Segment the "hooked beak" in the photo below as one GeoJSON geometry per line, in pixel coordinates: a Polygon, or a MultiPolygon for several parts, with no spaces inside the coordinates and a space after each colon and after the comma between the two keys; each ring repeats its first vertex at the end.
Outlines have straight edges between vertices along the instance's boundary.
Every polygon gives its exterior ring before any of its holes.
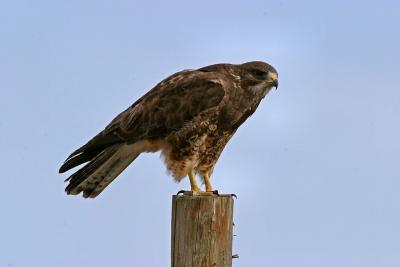
{"type": "Polygon", "coordinates": [[[272,86],[276,88],[274,89],[278,89],[278,84],[279,86],[278,79],[275,79],[274,81],[273,79],[272,86]]]}
{"type": "Polygon", "coordinates": [[[268,73],[268,77],[267,81],[272,85],[270,86],[275,87],[276,90],[278,87],[278,77],[276,73],[270,72],[268,73]]]}

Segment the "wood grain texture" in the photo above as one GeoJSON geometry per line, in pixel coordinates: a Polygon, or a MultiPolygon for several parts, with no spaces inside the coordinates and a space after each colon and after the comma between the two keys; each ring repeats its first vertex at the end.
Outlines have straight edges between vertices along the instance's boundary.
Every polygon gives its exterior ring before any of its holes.
{"type": "Polygon", "coordinates": [[[174,195],[172,199],[171,250],[171,267],[232,267],[232,249],[233,207],[233,198],[230,196],[188,196],[174,195]]]}

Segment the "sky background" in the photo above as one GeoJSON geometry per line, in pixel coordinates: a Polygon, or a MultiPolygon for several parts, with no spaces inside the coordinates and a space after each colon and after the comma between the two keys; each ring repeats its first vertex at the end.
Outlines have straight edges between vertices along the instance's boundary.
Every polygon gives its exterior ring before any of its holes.
{"type": "Polygon", "coordinates": [[[234,267],[337,267],[400,267],[400,63],[400,5],[394,1],[155,1],[25,1],[15,0],[0,2],[0,158],[1,170],[0,203],[0,267],[170,266],[170,221],[171,195],[190,186],[187,179],[179,184],[168,177],[158,154],[147,154],[140,157],[97,198],[90,200],[64,194],[66,175],[58,175],[58,168],[69,154],[106,126],[114,117],[165,77],[179,70],[223,62],[238,63],[255,60],[267,61],[276,67],[280,75],[279,89],[270,93],[252,117],[241,127],[225,149],[214,171],[213,184],[220,192],[238,194],[235,204],[234,253],[241,257],[234,260],[234,267]]]}

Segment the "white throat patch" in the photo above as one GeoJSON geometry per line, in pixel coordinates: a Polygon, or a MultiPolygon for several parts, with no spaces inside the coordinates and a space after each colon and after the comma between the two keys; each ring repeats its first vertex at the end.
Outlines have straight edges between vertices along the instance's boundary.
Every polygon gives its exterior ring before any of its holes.
{"type": "Polygon", "coordinates": [[[271,88],[269,88],[267,83],[265,82],[266,83],[261,83],[251,87],[250,86],[250,90],[254,93],[263,97],[269,92],[271,88]]]}

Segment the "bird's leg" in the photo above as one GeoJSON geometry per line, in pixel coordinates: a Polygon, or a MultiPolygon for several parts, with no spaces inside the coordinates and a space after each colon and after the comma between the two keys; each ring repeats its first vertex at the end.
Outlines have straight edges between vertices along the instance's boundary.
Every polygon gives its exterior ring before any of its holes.
{"type": "Polygon", "coordinates": [[[200,190],[199,186],[197,184],[195,172],[192,170],[190,170],[188,174],[191,186],[191,191],[181,191],[177,194],[182,193],[185,195],[194,196],[211,196],[217,192],[213,192],[212,189],[211,184],[208,178],[207,177],[206,187],[207,191],[205,192],[200,190]]]}
{"type": "Polygon", "coordinates": [[[195,173],[194,173],[193,169],[191,170],[190,170],[188,174],[191,186],[191,190],[193,193],[193,195],[201,191],[197,184],[196,177],[195,173]]]}
{"type": "Polygon", "coordinates": [[[206,192],[204,192],[208,195],[219,195],[218,190],[213,190],[212,187],[210,179],[210,176],[208,172],[204,173],[201,174],[201,175],[204,181],[206,188],[206,192]]]}
{"type": "Polygon", "coordinates": [[[210,178],[208,173],[204,173],[206,174],[202,175],[202,177],[205,183],[206,188],[206,192],[213,192],[211,183],[210,178]]]}

